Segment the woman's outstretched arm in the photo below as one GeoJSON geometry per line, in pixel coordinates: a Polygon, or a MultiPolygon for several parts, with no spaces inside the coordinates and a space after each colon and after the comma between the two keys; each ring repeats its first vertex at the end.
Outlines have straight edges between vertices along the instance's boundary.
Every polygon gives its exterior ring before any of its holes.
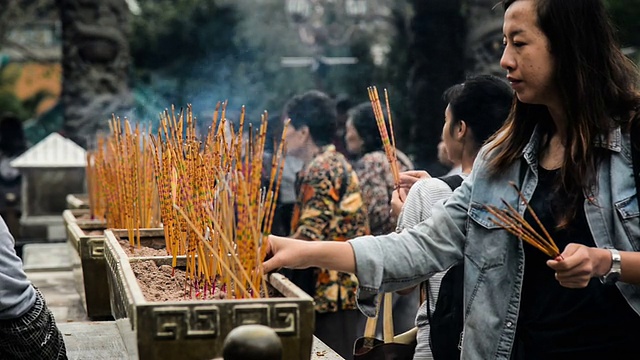
{"type": "Polygon", "coordinates": [[[307,241],[271,235],[268,238],[269,243],[268,258],[263,264],[264,272],[270,272],[280,268],[299,268],[318,267],[350,273],[355,273],[355,260],[353,248],[348,242],[330,241],[307,241]]]}

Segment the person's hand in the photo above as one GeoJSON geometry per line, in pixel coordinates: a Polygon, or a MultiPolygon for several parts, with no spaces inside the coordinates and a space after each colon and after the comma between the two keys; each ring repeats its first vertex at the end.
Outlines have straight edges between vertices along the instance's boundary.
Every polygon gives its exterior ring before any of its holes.
{"type": "MultiPolygon", "coordinates": [[[[431,177],[429,173],[425,171],[419,170],[414,170],[410,171],[407,171],[400,173],[399,186],[401,188],[410,189],[413,184],[419,180],[431,177]]],[[[406,199],[406,196],[401,197],[406,199]]],[[[404,194],[400,194],[401,196],[404,194]]]]}
{"type": "Polygon", "coordinates": [[[268,235],[268,241],[267,260],[263,262],[263,271],[266,273],[276,270],[283,267],[290,268],[306,268],[310,266],[305,262],[304,251],[312,242],[270,235],[268,235]]]}
{"type": "Polygon", "coordinates": [[[587,286],[592,277],[599,276],[607,271],[599,269],[606,268],[611,264],[605,264],[606,260],[602,261],[602,259],[610,259],[609,252],[604,249],[592,248],[581,244],[569,243],[560,256],[556,259],[547,261],[547,265],[551,268],[556,271],[555,277],[562,286],[569,288],[583,288],[587,286]]]}
{"type": "Polygon", "coordinates": [[[407,193],[408,193],[407,189],[403,188],[399,188],[392,192],[392,197],[390,202],[391,208],[391,214],[397,217],[400,213],[404,205],[404,201],[407,197],[407,193]]]}

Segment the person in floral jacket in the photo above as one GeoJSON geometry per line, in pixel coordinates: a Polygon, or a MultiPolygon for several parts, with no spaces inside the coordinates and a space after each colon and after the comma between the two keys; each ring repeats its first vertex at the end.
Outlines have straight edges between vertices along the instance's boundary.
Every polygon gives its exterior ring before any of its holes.
{"type": "MultiPolygon", "coordinates": [[[[311,241],[345,241],[352,238],[370,233],[366,207],[363,202],[357,175],[345,157],[335,149],[331,142],[334,132],[336,110],[332,99],[327,95],[318,91],[308,91],[289,100],[283,113],[286,127],[286,144],[288,155],[296,156],[305,164],[296,179],[296,191],[297,197],[292,218],[291,231],[293,237],[311,241]]],[[[305,289],[315,298],[316,324],[315,335],[346,359],[351,357],[354,341],[363,331],[364,317],[357,308],[356,301],[357,278],[353,274],[314,268],[311,274],[315,289],[305,289]]]]}

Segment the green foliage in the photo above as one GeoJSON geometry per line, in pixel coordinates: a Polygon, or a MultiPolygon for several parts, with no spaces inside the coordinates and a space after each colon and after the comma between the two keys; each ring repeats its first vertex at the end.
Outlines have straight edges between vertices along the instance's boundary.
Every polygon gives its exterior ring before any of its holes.
{"type": "Polygon", "coordinates": [[[135,68],[134,79],[134,87],[140,88],[138,100],[146,101],[138,106],[155,109],[138,110],[138,114],[158,113],[172,105],[183,108],[189,102],[196,107],[208,107],[212,109],[214,101],[223,100],[223,91],[228,94],[227,88],[223,89],[220,84],[230,83],[230,69],[240,56],[234,43],[233,36],[237,20],[235,8],[217,6],[215,2],[203,0],[146,0],[140,2],[142,13],[132,20],[133,35],[130,45],[135,68]],[[220,86],[220,93],[211,93],[214,86],[220,86]],[[159,102],[163,107],[156,108],[159,102]]]}
{"type": "Polygon", "coordinates": [[[185,66],[195,59],[209,57],[214,61],[225,57],[229,50],[233,50],[233,32],[236,21],[234,9],[227,7],[217,7],[213,1],[195,0],[145,0],[140,2],[142,14],[133,18],[132,27],[134,35],[131,40],[131,51],[136,67],[152,70],[167,68],[177,74],[189,73],[189,69],[185,66]]]}
{"type": "Polygon", "coordinates": [[[19,98],[16,97],[14,93],[6,90],[0,90],[0,114],[7,112],[15,115],[22,120],[28,119],[28,114],[22,103],[19,98]]]}

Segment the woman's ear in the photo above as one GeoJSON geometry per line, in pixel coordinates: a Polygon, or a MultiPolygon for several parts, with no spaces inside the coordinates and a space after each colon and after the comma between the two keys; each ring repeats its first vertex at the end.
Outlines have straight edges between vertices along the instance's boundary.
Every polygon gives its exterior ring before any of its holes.
{"type": "Polygon", "coordinates": [[[456,125],[457,128],[454,134],[458,140],[461,140],[465,138],[469,130],[464,120],[460,120],[456,125]]]}
{"type": "Polygon", "coordinates": [[[310,136],[310,131],[308,126],[306,125],[302,125],[298,130],[298,131],[300,135],[303,140],[307,140],[310,136]]]}

